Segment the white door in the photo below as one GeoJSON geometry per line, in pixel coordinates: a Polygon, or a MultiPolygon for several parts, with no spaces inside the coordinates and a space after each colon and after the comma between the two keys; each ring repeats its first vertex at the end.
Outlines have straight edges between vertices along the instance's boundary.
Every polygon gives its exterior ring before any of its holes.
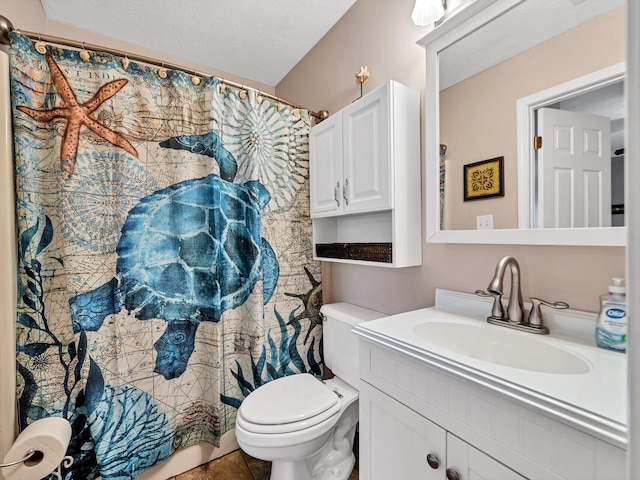
{"type": "Polygon", "coordinates": [[[390,165],[390,150],[389,99],[391,86],[387,84],[387,88],[381,88],[343,109],[344,153],[344,213],[363,212],[391,208],[390,165]]]}
{"type": "Polygon", "coordinates": [[[447,470],[453,470],[457,472],[460,480],[526,480],[525,478],[496,460],[463,441],[454,435],[447,433],[447,470]]]}
{"type": "Polygon", "coordinates": [[[321,123],[311,128],[309,139],[310,196],[311,218],[334,215],[341,213],[343,204],[342,195],[342,163],[343,153],[342,130],[342,117],[340,113],[328,118],[321,123]]]}
{"type": "Polygon", "coordinates": [[[537,111],[538,135],[542,137],[542,147],[537,152],[537,226],[544,228],[603,227],[611,226],[611,169],[610,118],[549,108],[542,108],[537,111]]]}
{"type": "Polygon", "coordinates": [[[446,454],[446,431],[440,427],[365,382],[360,381],[360,475],[363,479],[376,480],[443,480],[445,476],[446,454]]]}

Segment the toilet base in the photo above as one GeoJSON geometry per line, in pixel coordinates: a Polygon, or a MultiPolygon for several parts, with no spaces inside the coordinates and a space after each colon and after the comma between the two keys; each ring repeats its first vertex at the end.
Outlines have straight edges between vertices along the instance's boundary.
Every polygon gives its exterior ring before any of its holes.
{"type": "Polygon", "coordinates": [[[355,465],[356,460],[354,454],[351,454],[350,456],[332,464],[330,468],[326,468],[321,470],[316,469],[313,476],[311,478],[314,480],[347,480],[351,474],[355,465]]]}
{"type": "Polygon", "coordinates": [[[317,456],[314,463],[314,468],[312,480],[347,480],[352,472],[356,460],[353,451],[353,446],[357,421],[358,421],[359,405],[357,401],[347,407],[340,420],[335,427],[331,438],[317,456]]]}
{"type": "Polygon", "coordinates": [[[270,480],[283,480],[288,479],[311,480],[313,479],[310,469],[306,461],[294,461],[278,460],[272,462],[270,480]]]}
{"type": "Polygon", "coordinates": [[[323,451],[309,458],[300,460],[276,460],[272,461],[270,480],[347,480],[353,470],[356,461],[354,453],[346,456],[344,454],[327,456],[324,448],[323,451]]]}

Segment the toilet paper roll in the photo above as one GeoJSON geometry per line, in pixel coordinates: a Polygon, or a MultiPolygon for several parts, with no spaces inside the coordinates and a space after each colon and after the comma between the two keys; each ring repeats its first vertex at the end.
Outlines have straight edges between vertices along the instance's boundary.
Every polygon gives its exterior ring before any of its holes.
{"type": "Polygon", "coordinates": [[[71,426],[66,419],[59,417],[49,417],[38,420],[31,424],[20,433],[4,458],[4,463],[9,463],[25,457],[31,449],[36,452],[29,460],[10,467],[3,468],[2,472],[5,480],[38,480],[53,472],[61,462],[66,453],[71,436],[71,426]]]}

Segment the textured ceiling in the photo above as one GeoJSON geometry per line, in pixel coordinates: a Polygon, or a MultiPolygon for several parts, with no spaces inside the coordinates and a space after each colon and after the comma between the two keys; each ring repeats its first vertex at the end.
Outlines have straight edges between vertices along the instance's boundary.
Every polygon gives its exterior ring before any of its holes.
{"type": "Polygon", "coordinates": [[[328,31],[356,1],[353,0],[85,0],[40,0],[49,19],[118,39],[268,85],[275,86],[328,31]]]}

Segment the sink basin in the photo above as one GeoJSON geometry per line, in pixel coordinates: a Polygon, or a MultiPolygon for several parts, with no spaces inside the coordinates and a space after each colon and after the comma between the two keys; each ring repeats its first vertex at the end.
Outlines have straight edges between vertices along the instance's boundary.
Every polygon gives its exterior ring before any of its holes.
{"type": "Polygon", "coordinates": [[[418,324],[413,327],[413,332],[429,341],[454,352],[480,360],[517,369],[556,374],[581,374],[588,373],[591,369],[591,364],[582,357],[564,348],[552,344],[533,334],[511,331],[498,326],[493,326],[482,323],[477,325],[449,322],[427,322],[418,324]]]}

